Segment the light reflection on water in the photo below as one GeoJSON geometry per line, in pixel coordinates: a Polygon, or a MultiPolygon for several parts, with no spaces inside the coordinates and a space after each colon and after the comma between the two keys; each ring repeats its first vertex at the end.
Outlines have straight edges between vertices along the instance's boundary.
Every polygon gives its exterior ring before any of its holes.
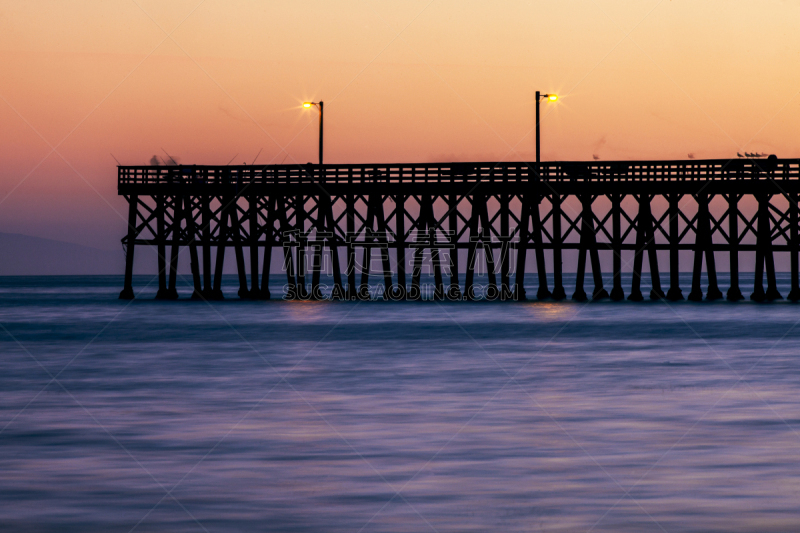
{"type": "MultiPolygon", "coordinates": [[[[117,301],[118,278],[55,279],[0,279],[0,388],[0,478],[0,529],[108,531],[136,531],[203,531],[273,531],[619,531],[788,531],[800,527],[800,341],[800,305],[747,303],[529,303],[513,304],[202,302],[117,301]],[[69,392],[52,382],[33,356],[54,376],[78,354],[58,378],[69,392]]],[[[236,294],[231,279],[226,293],[236,294]]]]}
{"type": "Polygon", "coordinates": [[[541,301],[529,302],[521,303],[519,307],[523,310],[527,316],[536,320],[546,321],[555,320],[563,320],[572,317],[579,309],[573,306],[565,305],[561,302],[541,301]]]}

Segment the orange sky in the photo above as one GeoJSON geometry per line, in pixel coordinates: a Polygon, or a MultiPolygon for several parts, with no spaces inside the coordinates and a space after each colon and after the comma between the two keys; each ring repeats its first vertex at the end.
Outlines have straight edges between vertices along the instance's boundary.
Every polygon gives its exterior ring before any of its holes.
{"type": "Polygon", "coordinates": [[[6,1],[0,2],[0,231],[21,233],[116,249],[125,227],[125,202],[116,196],[115,157],[125,164],[144,164],[165,150],[184,163],[251,163],[261,149],[258,163],[316,161],[316,112],[299,107],[304,99],[326,101],[326,163],[360,162],[533,159],[534,90],[560,93],[557,104],[543,103],[542,159],[626,159],[731,157],[738,151],[768,152],[783,157],[800,157],[800,41],[798,0],[622,0],[477,2],[468,0],[262,1],[6,1]]]}

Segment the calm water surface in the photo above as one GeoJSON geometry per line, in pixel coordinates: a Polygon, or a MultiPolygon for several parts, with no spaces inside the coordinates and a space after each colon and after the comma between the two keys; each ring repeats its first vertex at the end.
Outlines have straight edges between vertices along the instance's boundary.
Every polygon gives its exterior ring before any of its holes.
{"type": "MultiPolygon", "coordinates": [[[[132,302],[117,301],[121,278],[0,278],[0,529],[34,531],[336,531],[761,531],[800,530],[800,306],[785,303],[516,303],[439,304],[435,303],[224,302],[155,302],[151,278],[135,280],[143,296],[132,302]]],[[[232,278],[225,292],[235,295],[232,278]]]]}

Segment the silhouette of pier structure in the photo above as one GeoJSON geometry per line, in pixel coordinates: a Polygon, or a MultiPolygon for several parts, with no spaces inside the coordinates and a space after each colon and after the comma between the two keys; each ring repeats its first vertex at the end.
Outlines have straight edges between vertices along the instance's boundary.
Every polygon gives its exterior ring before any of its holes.
{"type": "Polygon", "coordinates": [[[332,299],[370,298],[370,275],[378,272],[384,299],[418,299],[424,252],[433,271],[435,299],[474,299],[476,271],[488,273],[487,299],[526,299],[524,284],[529,254],[538,280],[537,299],[642,299],[642,273],[650,270],[651,298],[684,299],[679,282],[679,257],[684,253],[693,256],[692,284],[687,299],[743,299],[739,282],[740,254],[755,255],[755,263],[744,265],[756,277],[750,298],[761,302],[782,298],[776,286],[775,254],[789,254],[791,269],[790,301],[800,300],[798,279],[800,159],[763,159],[588,162],[213,166],[118,166],[118,191],[129,204],[124,287],[119,298],[133,298],[133,260],[136,247],[151,246],[158,248],[159,299],[177,299],[176,277],[181,248],[188,248],[194,298],[220,299],[224,256],[231,248],[236,258],[240,298],[269,299],[268,279],[272,265],[284,267],[289,298],[319,298],[323,263],[332,267],[332,299]],[[717,281],[717,264],[727,260],[731,279],[724,296],[717,281]],[[608,253],[613,265],[611,286],[604,286],[600,257],[608,253]],[[564,266],[577,273],[575,287],[563,286],[564,266]],[[577,251],[577,264],[564,264],[565,251],[577,251]],[[623,269],[632,274],[631,286],[622,287],[623,269]],[[587,262],[594,283],[590,290],[585,285],[587,262]],[[704,260],[706,287],[701,286],[704,260]]]}

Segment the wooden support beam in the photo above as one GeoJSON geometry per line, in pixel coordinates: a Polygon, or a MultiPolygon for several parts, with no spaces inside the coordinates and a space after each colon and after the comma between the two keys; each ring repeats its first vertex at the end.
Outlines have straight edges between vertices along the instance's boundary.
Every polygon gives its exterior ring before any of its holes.
{"type": "Polygon", "coordinates": [[[326,230],[326,221],[324,204],[326,200],[330,203],[330,199],[327,194],[321,193],[317,199],[317,216],[313,225],[316,233],[315,238],[311,243],[311,247],[313,251],[311,269],[312,277],[310,299],[315,300],[323,299],[323,295],[320,288],[320,279],[323,266],[323,249],[328,233],[326,230]]]}
{"type": "Polygon", "coordinates": [[[797,214],[800,209],[798,205],[798,193],[791,193],[788,195],[789,201],[789,222],[790,226],[789,239],[791,274],[791,287],[788,299],[793,302],[800,301],[800,282],[798,270],[798,254],[800,251],[800,241],[798,224],[800,224],[800,216],[797,214]]]}
{"type": "Polygon", "coordinates": [[[719,288],[718,283],[715,261],[715,256],[713,244],[713,238],[711,226],[711,216],[709,212],[709,197],[706,196],[704,204],[704,223],[705,243],[704,241],[705,250],[708,287],[706,295],[706,299],[711,301],[715,300],[722,299],[723,295],[719,288]]]}
{"type": "Polygon", "coordinates": [[[231,230],[234,243],[235,254],[239,281],[239,285],[238,296],[243,299],[249,299],[250,297],[247,280],[247,275],[243,253],[243,231],[238,204],[238,196],[233,199],[230,211],[232,226],[231,230]]]}
{"type": "Polygon", "coordinates": [[[594,283],[594,289],[592,295],[593,300],[605,298],[609,296],[607,292],[603,287],[602,273],[600,267],[592,207],[593,198],[590,194],[579,195],[582,206],[580,225],[581,229],[579,255],[576,278],[576,288],[572,298],[577,301],[585,301],[587,297],[584,286],[586,259],[587,252],[589,253],[594,283]]]}
{"type": "Polygon", "coordinates": [[[750,299],[758,302],[762,302],[766,300],[766,294],[763,287],[764,259],[765,243],[765,233],[768,221],[764,215],[765,210],[761,207],[767,203],[762,200],[763,195],[757,196],[758,206],[758,211],[756,216],[757,222],[756,237],[757,241],[754,289],[750,296],[750,299]]]}
{"type": "Polygon", "coordinates": [[[662,300],[666,297],[661,285],[659,266],[655,239],[654,222],[651,209],[650,196],[647,196],[646,214],[645,218],[646,222],[646,238],[645,242],[648,253],[651,281],[651,285],[650,300],[662,300]]]}
{"type": "Polygon", "coordinates": [[[336,231],[336,226],[333,214],[331,197],[326,195],[325,197],[324,208],[326,224],[326,230],[329,235],[327,242],[330,251],[334,282],[334,287],[331,294],[331,298],[335,300],[344,300],[346,297],[342,282],[338,244],[340,239],[336,231]]]}
{"type": "Polygon", "coordinates": [[[296,285],[297,297],[303,299],[308,299],[308,296],[305,277],[306,269],[306,252],[307,236],[305,228],[305,207],[306,195],[298,193],[295,197],[295,229],[297,232],[297,245],[296,285]]]}
{"type": "Polygon", "coordinates": [[[395,197],[395,218],[396,240],[395,244],[396,250],[397,282],[393,299],[397,300],[401,300],[405,299],[407,294],[406,281],[406,253],[405,220],[406,216],[405,209],[406,194],[397,194],[395,197]]]}
{"type": "Polygon", "coordinates": [[[497,286],[496,272],[497,272],[491,240],[491,226],[488,215],[488,206],[487,208],[488,199],[486,195],[483,195],[479,204],[479,213],[481,225],[480,240],[484,251],[489,284],[486,290],[486,299],[494,299],[500,295],[497,286]]]}
{"type": "Polygon", "coordinates": [[[279,226],[279,237],[284,253],[284,261],[283,268],[287,277],[287,285],[285,298],[291,300],[299,298],[296,284],[295,267],[292,249],[297,242],[291,240],[291,235],[296,233],[289,224],[288,209],[288,198],[283,196],[275,197],[275,211],[279,226]]]}
{"type": "Polygon", "coordinates": [[[498,194],[500,209],[500,274],[501,284],[500,299],[505,300],[513,298],[513,294],[510,289],[510,277],[509,273],[510,253],[509,249],[511,236],[510,223],[510,198],[508,194],[498,194]]]}
{"type": "Polygon", "coordinates": [[[413,252],[413,261],[411,281],[411,286],[407,298],[410,300],[422,300],[421,283],[421,275],[423,255],[423,251],[425,247],[425,242],[429,236],[427,229],[427,218],[424,214],[423,204],[425,199],[420,201],[419,214],[416,223],[416,236],[414,241],[411,245],[413,252]]]}
{"type": "Polygon", "coordinates": [[[447,294],[448,300],[458,300],[462,299],[459,282],[459,267],[457,242],[458,236],[458,195],[452,193],[448,198],[448,206],[449,210],[448,219],[448,227],[449,233],[448,238],[450,245],[449,262],[450,284],[447,294]]]}
{"type": "Polygon", "coordinates": [[[589,223],[589,245],[590,257],[593,275],[594,287],[592,298],[593,300],[597,300],[610,297],[608,293],[604,288],[604,284],[602,276],[602,270],[600,264],[598,247],[596,239],[596,234],[594,225],[594,221],[590,218],[589,223]]]}
{"type": "Polygon", "coordinates": [[[414,250],[414,260],[412,276],[412,285],[408,298],[414,300],[422,299],[421,284],[421,276],[423,253],[424,249],[429,249],[434,273],[434,300],[444,300],[445,293],[443,283],[436,229],[436,221],[433,210],[433,198],[429,195],[421,195],[420,210],[416,226],[417,230],[417,238],[412,246],[414,250]]]}
{"type": "Polygon", "coordinates": [[[529,241],[529,224],[531,216],[530,199],[532,194],[526,194],[521,196],[522,207],[521,208],[519,229],[518,233],[516,274],[515,279],[514,299],[518,301],[522,301],[526,300],[526,292],[524,288],[524,282],[526,258],[529,241]]]}
{"type": "Polygon", "coordinates": [[[211,255],[211,239],[212,231],[211,226],[212,222],[211,203],[211,196],[206,195],[202,197],[202,221],[203,257],[203,275],[204,281],[203,290],[206,298],[213,298],[212,278],[211,255]]]}
{"type": "Polygon", "coordinates": [[[770,301],[783,299],[777,288],[772,239],[772,234],[769,211],[769,204],[771,196],[767,194],[764,208],[765,216],[764,247],[764,254],[767,273],[767,279],[768,285],[766,295],[766,299],[770,301]]]}
{"type": "Polygon", "coordinates": [[[248,218],[250,254],[250,264],[251,284],[249,297],[253,299],[261,299],[261,293],[259,283],[259,236],[261,232],[258,222],[258,216],[259,212],[258,203],[259,196],[252,194],[247,197],[248,205],[248,218]]]}
{"type": "Polygon", "coordinates": [[[633,270],[632,277],[632,285],[628,300],[633,301],[641,301],[644,299],[641,291],[641,283],[643,260],[643,254],[646,248],[647,238],[647,225],[652,219],[650,208],[650,196],[646,194],[639,194],[639,212],[636,221],[636,231],[637,229],[633,270]]]}
{"type": "Polygon", "coordinates": [[[364,247],[362,267],[361,287],[359,291],[359,299],[371,299],[368,282],[372,261],[372,249],[377,247],[381,256],[384,278],[384,299],[391,299],[393,285],[391,267],[388,246],[388,228],[386,224],[384,210],[384,196],[379,194],[369,196],[366,222],[364,228],[364,247]],[[373,228],[377,225],[377,231],[373,228]]]}
{"type": "Polygon", "coordinates": [[[687,299],[691,301],[702,301],[703,295],[701,285],[702,257],[705,250],[705,218],[703,215],[704,195],[700,194],[696,196],[698,206],[698,210],[696,220],[696,230],[694,252],[694,260],[692,280],[692,289],[687,299]]]}
{"type": "Polygon", "coordinates": [[[347,235],[347,276],[348,280],[347,295],[347,299],[352,300],[358,298],[358,291],[356,283],[356,254],[353,242],[355,238],[355,199],[354,195],[350,194],[346,196],[346,213],[347,235]]]}
{"type": "Polygon", "coordinates": [[[474,272],[477,259],[477,247],[480,245],[484,251],[489,284],[486,289],[485,294],[486,299],[497,299],[500,295],[497,287],[495,265],[491,243],[490,226],[487,207],[487,198],[483,193],[477,192],[472,196],[472,212],[470,218],[470,239],[468,251],[467,268],[465,279],[465,298],[471,300],[476,298],[474,287],[474,272]]]}
{"type": "Polygon", "coordinates": [[[392,295],[393,283],[390,257],[389,250],[389,229],[386,222],[384,208],[384,196],[381,194],[376,196],[375,205],[375,212],[378,229],[378,240],[382,263],[384,278],[384,291],[383,298],[387,300],[391,299],[392,295]]]}
{"type": "Polygon", "coordinates": [[[548,288],[546,266],[544,253],[543,232],[540,213],[540,205],[542,196],[538,193],[533,196],[533,200],[529,205],[532,224],[537,268],[537,274],[539,286],[537,292],[537,299],[542,300],[548,299],[552,296],[548,288]]]}
{"type": "Polygon", "coordinates": [[[621,234],[621,207],[622,195],[617,194],[610,195],[612,207],[612,241],[613,263],[613,286],[610,297],[613,301],[619,301],[624,299],[624,292],[622,288],[621,279],[622,252],[621,247],[622,243],[621,234]]]}
{"type": "Polygon", "coordinates": [[[481,201],[479,193],[476,192],[472,197],[470,218],[469,223],[469,239],[467,259],[467,266],[465,276],[464,298],[468,300],[474,300],[476,297],[473,284],[474,282],[474,273],[476,261],[476,252],[478,243],[480,240],[480,236],[478,232],[479,222],[479,204],[481,201]]]}
{"type": "Polygon", "coordinates": [[[155,236],[157,253],[158,275],[158,290],[156,295],[156,299],[167,299],[167,274],[166,251],[166,227],[165,223],[166,203],[166,197],[163,195],[156,195],[156,227],[157,235],[155,236]]]}
{"type": "Polygon", "coordinates": [[[130,195],[128,198],[128,227],[126,239],[126,263],[123,290],[120,292],[119,299],[127,300],[134,299],[135,295],[132,286],[133,265],[136,233],[138,214],[138,205],[139,201],[137,195],[130,195]]]}
{"type": "Polygon", "coordinates": [[[563,286],[562,267],[562,248],[563,244],[562,221],[562,199],[560,194],[553,192],[551,196],[552,226],[553,265],[554,271],[554,289],[552,293],[552,298],[558,301],[566,298],[565,290],[563,286]]]}
{"type": "Polygon", "coordinates": [[[648,253],[652,289],[650,293],[650,300],[656,300],[666,298],[661,287],[656,249],[651,206],[651,195],[643,193],[639,195],[639,211],[636,222],[637,228],[637,233],[631,293],[627,300],[636,301],[643,300],[641,285],[643,257],[645,249],[648,253]]]}
{"type": "Polygon", "coordinates": [[[739,251],[740,237],[738,227],[738,222],[740,217],[740,213],[738,209],[738,202],[741,196],[740,194],[732,192],[727,195],[728,204],[729,240],[728,238],[730,269],[730,286],[727,292],[726,296],[729,301],[738,301],[744,299],[739,286],[739,259],[738,255],[739,251]]]}
{"type": "Polygon", "coordinates": [[[669,223],[670,264],[670,287],[665,298],[671,301],[684,300],[680,287],[679,272],[679,250],[680,236],[679,221],[680,215],[679,202],[682,195],[678,194],[671,194],[666,196],[669,203],[668,213],[669,223]]]}
{"type": "Polygon", "coordinates": [[[197,243],[200,237],[194,216],[194,199],[188,194],[184,199],[184,218],[186,221],[186,231],[189,244],[190,258],[190,265],[193,282],[193,286],[192,299],[200,299],[202,296],[202,287],[200,269],[198,258],[197,243]]]}
{"type": "Polygon", "coordinates": [[[172,240],[170,250],[171,255],[169,265],[169,274],[168,285],[165,299],[178,299],[178,294],[176,285],[177,279],[177,271],[179,255],[179,246],[181,234],[181,226],[184,212],[183,205],[183,195],[177,195],[173,197],[173,219],[171,231],[172,240]]]}
{"type": "Polygon", "coordinates": [[[372,245],[375,236],[373,231],[375,215],[374,195],[369,195],[367,203],[367,214],[364,226],[363,248],[361,266],[361,278],[360,287],[358,293],[358,298],[362,300],[369,300],[370,296],[368,283],[371,266],[372,245]]]}
{"type": "Polygon", "coordinates": [[[275,207],[275,198],[271,195],[263,198],[263,204],[266,209],[266,221],[263,232],[265,244],[262,262],[262,270],[260,291],[258,297],[263,300],[268,300],[272,297],[269,288],[269,284],[271,269],[272,248],[275,242],[275,224],[276,220],[275,207]]]}
{"type": "Polygon", "coordinates": [[[316,238],[313,244],[314,252],[314,262],[312,268],[313,273],[311,299],[320,299],[324,297],[320,288],[320,277],[323,264],[323,249],[327,244],[330,254],[334,286],[331,292],[331,299],[341,300],[346,298],[342,284],[338,251],[338,237],[332,211],[332,200],[328,194],[320,194],[318,202],[318,214],[315,226],[317,231],[316,238]]]}
{"type": "Polygon", "coordinates": [[[229,212],[229,205],[232,201],[227,198],[222,196],[221,200],[222,206],[220,212],[220,218],[218,234],[217,250],[213,289],[211,293],[207,298],[214,300],[223,300],[223,294],[221,289],[224,261],[225,250],[229,236],[228,226],[229,212]]]}
{"type": "Polygon", "coordinates": [[[769,208],[771,194],[757,194],[756,198],[758,202],[757,225],[757,245],[754,290],[750,297],[751,300],[760,302],[781,299],[781,296],[777,289],[773,254],[769,208]],[[766,264],[768,288],[765,293],[763,286],[764,267],[766,264]]]}
{"type": "Polygon", "coordinates": [[[424,210],[427,221],[430,247],[431,259],[434,271],[434,284],[435,282],[434,297],[435,300],[443,300],[445,295],[443,284],[442,271],[440,257],[440,253],[437,236],[437,222],[434,214],[432,197],[428,196],[424,196],[424,210]]]}
{"type": "Polygon", "coordinates": [[[696,221],[696,228],[693,273],[692,289],[688,297],[689,301],[701,301],[703,297],[701,282],[703,256],[705,253],[708,283],[707,300],[714,300],[722,298],[722,294],[718,287],[716,273],[714,256],[712,246],[712,240],[710,224],[709,203],[708,194],[700,193],[695,196],[698,206],[696,221]]]}

